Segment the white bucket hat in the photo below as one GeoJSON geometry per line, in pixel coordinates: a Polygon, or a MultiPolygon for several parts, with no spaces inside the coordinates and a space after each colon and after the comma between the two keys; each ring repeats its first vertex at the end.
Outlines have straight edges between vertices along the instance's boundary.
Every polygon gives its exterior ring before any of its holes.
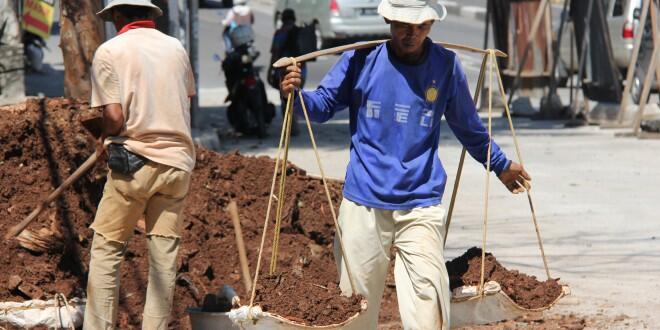
{"type": "Polygon", "coordinates": [[[163,15],[162,9],[151,3],[151,0],[111,0],[108,4],[104,9],[97,13],[98,16],[107,21],[111,20],[111,8],[118,6],[136,6],[147,7],[151,9],[151,13],[152,19],[163,15]]]}
{"type": "Polygon", "coordinates": [[[412,24],[420,24],[429,20],[442,20],[447,16],[447,11],[444,5],[438,3],[438,0],[382,0],[378,8],[378,13],[382,16],[389,20],[402,22],[412,24]]]}

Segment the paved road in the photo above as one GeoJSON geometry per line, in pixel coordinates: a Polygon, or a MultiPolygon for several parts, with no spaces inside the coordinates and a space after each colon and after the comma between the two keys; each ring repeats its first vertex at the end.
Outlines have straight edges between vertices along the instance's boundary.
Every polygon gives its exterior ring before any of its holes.
{"type": "MultiPolygon", "coordinates": [[[[200,14],[200,81],[202,105],[211,106],[217,106],[221,104],[220,100],[226,92],[223,75],[220,69],[220,61],[214,60],[215,54],[220,55],[224,54],[224,46],[221,40],[221,34],[222,28],[220,23],[226,11],[225,9],[201,9],[200,14]]],[[[450,15],[445,21],[436,24],[432,30],[431,37],[435,40],[463,44],[480,48],[483,44],[483,24],[476,21],[470,21],[450,15]]],[[[258,5],[252,6],[255,10],[255,26],[256,40],[255,44],[261,55],[257,62],[258,66],[266,67],[270,58],[269,52],[273,31],[273,19],[272,10],[268,6],[258,5]]],[[[318,84],[337,59],[337,56],[327,56],[309,64],[309,72],[307,88],[313,88],[318,84]]],[[[476,54],[467,54],[461,53],[461,58],[470,82],[476,81],[481,59],[476,54]]],[[[261,76],[265,79],[265,69],[261,76]]],[[[270,96],[275,95],[275,91],[271,91],[270,96]]]]}

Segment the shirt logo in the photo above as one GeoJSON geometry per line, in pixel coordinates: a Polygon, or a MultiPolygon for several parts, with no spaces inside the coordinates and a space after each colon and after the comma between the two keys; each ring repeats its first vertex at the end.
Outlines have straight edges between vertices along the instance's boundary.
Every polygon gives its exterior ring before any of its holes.
{"type": "Polygon", "coordinates": [[[395,114],[396,112],[395,119],[396,121],[404,124],[408,122],[408,117],[410,112],[410,108],[411,108],[409,105],[395,104],[395,114]]]}
{"type": "Polygon", "coordinates": [[[433,122],[434,111],[430,109],[423,109],[422,114],[420,121],[420,126],[425,127],[431,127],[433,122]]]}
{"type": "MultiPolygon", "coordinates": [[[[429,103],[434,103],[437,99],[439,92],[435,85],[431,85],[426,91],[425,94],[426,102],[429,103]]],[[[432,83],[435,84],[435,81],[432,83]]]]}
{"type": "Polygon", "coordinates": [[[380,117],[381,106],[381,102],[375,101],[367,100],[366,109],[367,110],[366,117],[369,118],[379,119],[380,117]]]}

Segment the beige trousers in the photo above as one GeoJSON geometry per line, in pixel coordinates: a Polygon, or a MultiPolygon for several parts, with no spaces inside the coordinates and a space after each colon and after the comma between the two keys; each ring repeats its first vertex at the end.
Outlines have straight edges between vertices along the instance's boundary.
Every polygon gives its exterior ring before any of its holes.
{"type": "MultiPolygon", "coordinates": [[[[376,329],[378,320],[379,309],[391,258],[390,249],[394,246],[396,255],[394,272],[400,313],[404,329],[409,330],[428,330],[449,329],[449,317],[450,297],[449,280],[444,261],[443,250],[445,209],[439,205],[402,211],[395,211],[369,208],[344,199],[340,207],[339,220],[345,250],[350,269],[353,274],[357,292],[368,299],[368,311],[359,321],[352,325],[350,329],[376,329]]],[[[335,242],[335,256],[340,277],[340,287],[345,294],[352,293],[348,275],[336,237],[335,242]]]]}
{"type": "Polygon", "coordinates": [[[131,237],[137,221],[144,216],[146,225],[149,266],[148,284],[142,324],[142,329],[167,329],[173,299],[176,271],[176,259],[180,241],[183,203],[189,187],[190,173],[167,166],[150,162],[131,176],[109,173],[102,198],[92,228],[96,231],[92,242],[87,291],[87,299],[83,329],[88,330],[103,330],[116,328],[119,293],[119,270],[128,241],[131,237]]]}

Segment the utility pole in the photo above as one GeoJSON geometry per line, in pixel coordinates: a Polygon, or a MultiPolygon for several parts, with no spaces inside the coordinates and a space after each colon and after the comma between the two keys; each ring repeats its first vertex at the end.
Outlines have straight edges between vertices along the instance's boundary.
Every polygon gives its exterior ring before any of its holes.
{"type": "Polygon", "coordinates": [[[65,68],[64,79],[64,96],[89,100],[91,93],[90,69],[95,51],[104,39],[103,21],[95,15],[102,9],[102,0],[61,0],[61,37],[60,46],[63,55],[65,68]]]}

